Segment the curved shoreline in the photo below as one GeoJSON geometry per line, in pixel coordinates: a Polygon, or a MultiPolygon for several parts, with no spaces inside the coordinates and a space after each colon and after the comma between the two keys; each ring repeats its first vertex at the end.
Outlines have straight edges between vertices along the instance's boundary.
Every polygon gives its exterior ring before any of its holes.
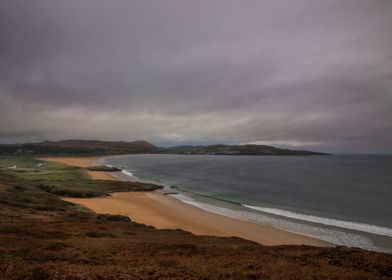
{"type": "MultiPolygon", "coordinates": [[[[158,192],[123,192],[121,193],[113,193],[110,197],[98,198],[62,198],[65,200],[74,203],[80,204],[98,213],[105,214],[120,214],[130,217],[133,221],[155,227],[159,229],[182,229],[198,235],[234,236],[257,242],[266,245],[281,245],[285,244],[298,245],[302,244],[316,246],[333,246],[331,244],[313,237],[291,232],[281,229],[266,225],[257,224],[232,218],[206,211],[194,206],[185,203],[178,199],[164,195],[158,192]]],[[[58,157],[54,158],[41,158],[44,160],[82,167],[87,167],[103,157],[58,157]]],[[[92,179],[120,180],[115,176],[111,175],[110,172],[90,171],[88,173],[92,179]]]]}

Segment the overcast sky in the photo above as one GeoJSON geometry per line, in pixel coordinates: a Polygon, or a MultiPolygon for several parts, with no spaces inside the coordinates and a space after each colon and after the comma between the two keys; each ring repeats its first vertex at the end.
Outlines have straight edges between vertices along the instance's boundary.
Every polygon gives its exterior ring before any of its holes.
{"type": "Polygon", "coordinates": [[[32,1],[0,0],[0,143],[23,142],[76,138],[110,140],[147,140],[159,145],[223,143],[256,143],[333,152],[392,152],[392,0],[328,0],[324,1],[304,0],[271,1],[253,0],[174,1],[88,0],[36,0],[32,1]]]}

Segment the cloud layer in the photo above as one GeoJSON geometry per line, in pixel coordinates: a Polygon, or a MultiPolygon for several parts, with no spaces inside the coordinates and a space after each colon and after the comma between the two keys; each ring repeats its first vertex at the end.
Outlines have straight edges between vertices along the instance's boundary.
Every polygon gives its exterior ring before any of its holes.
{"type": "Polygon", "coordinates": [[[42,0],[31,1],[5,0],[0,2],[0,142],[19,142],[69,138],[125,140],[146,139],[158,144],[169,145],[188,143],[258,143],[341,152],[392,152],[392,35],[392,2],[388,0],[335,0],[319,2],[305,0],[285,1],[174,1],[76,0],[64,1],[42,0]]]}

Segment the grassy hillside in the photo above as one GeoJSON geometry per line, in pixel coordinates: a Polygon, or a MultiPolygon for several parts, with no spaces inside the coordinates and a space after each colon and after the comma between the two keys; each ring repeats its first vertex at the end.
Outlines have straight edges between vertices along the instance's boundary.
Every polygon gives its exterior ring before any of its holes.
{"type": "Polygon", "coordinates": [[[40,161],[28,156],[0,156],[0,169],[4,174],[8,174],[20,180],[31,182],[37,187],[48,192],[62,196],[83,197],[89,197],[106,195],[113,192],[124,191],[149,191],[161,188],[160,186],[135,182],[119,182],[103,180],[91,180],[87,174],[86,169],[50,162],[40,161]],[[11,166],[16,166],[16,169],[7,169],[11,166]]]}

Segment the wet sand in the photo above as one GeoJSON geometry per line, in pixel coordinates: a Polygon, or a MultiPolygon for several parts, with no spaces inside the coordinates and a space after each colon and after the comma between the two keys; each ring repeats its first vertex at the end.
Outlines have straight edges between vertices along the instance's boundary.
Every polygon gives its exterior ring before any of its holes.
{"type": "MultiPolygon", "coordinates": [[[[298,244],[302,244],[318,246],[330,246],[330,244],[312,237],[294,233],[283,230],[266,225],[262,225],[244,221],[209,212],[187,204],[179,200],[172,197],[163,195],[158,192],[123,192],[113,194],[109,197],[89,198],[64,198],[64,200],[82,205],[98,213],[107,214],[120,214],[130,217],[133,221],[155,227],[159,229],[182,229],[200,235],[231,236],[239,237],[266,245],[298,244]]],[[[53,161],[83,167],[87,167],[100,158],[95,157],[75,158],[66,157],[68,158],[46,158],[43,160],[53,161]]],[[[93,179],[101,179],[108,175],[107,179],[116,180],[117,178],[113,177],[109,174],[101,174],[109,172],[88,172],[93,179]]]]}

